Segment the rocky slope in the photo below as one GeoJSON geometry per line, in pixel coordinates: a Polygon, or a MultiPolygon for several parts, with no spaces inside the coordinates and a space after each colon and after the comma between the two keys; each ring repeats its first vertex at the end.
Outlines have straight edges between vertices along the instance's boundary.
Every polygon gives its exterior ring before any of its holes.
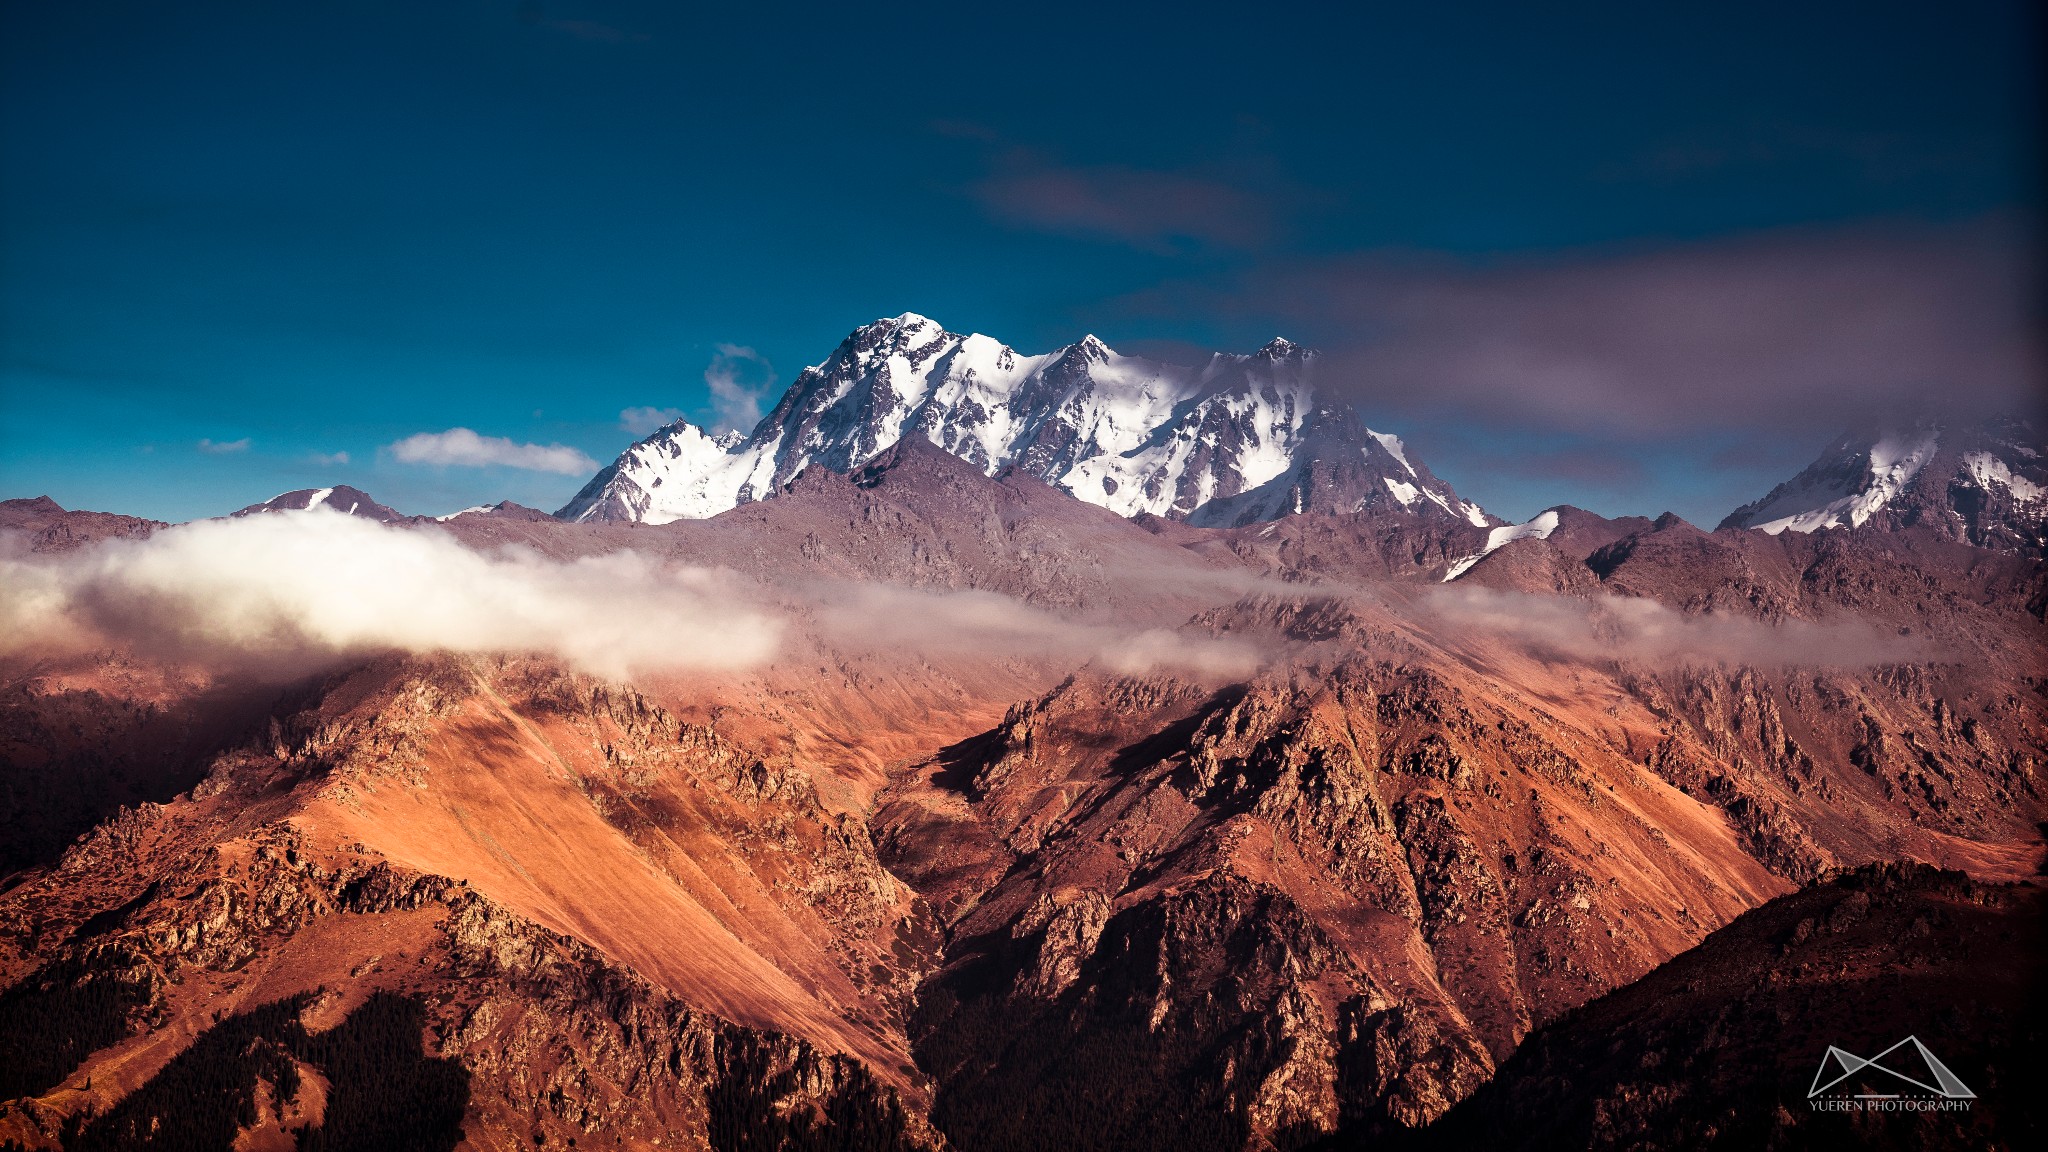
{"type": "Polygon", "coordinates": [[[2039,556],[2048,542],[2048,444],[2028,420],[1999,417],[1973,426],[1928,422],[1870,433],[1849,433],[1830,446],[1809,467],[1762,498],[1731,513],[1720,526],[1779,532],[1814,532],[1825,528],[1924,525],[1955,539],[1983,547],[2039,556]]]}
{"type": "Polygon", "coordinates": [[[824,363],[803,370],[756,429],[716,435],[680,420],[628,449],[557,513],[565,520],[655,522],[707,517],[775,494],[812,463],[846,472],[906,437],[923,438],[992,475],[1012,468],[1121,515],[1147,513],[1211,525],[1239,524],[1308,511],[1390,510],[1487,526],[1496,523],[1434,476],[1394,436],[1369,430],[1349,407],[1319,396],[1312,385],[1313,352],[1279,339],[1251,355],[1215,355],[1197,368],[1118,355],[1092,336],[1047,355],[1022,355],[986,336],[952,334],[923,316],[908,314],[857,328],[824,363]]]}
{"type": "Polygon", "coordinates": [[[365,1010],[393,1017],[405,1059],[446,1070],[449,1097],[403,1104],[443,1118],[442,1146],[601,1139],[639,1148],[669,1141],[733,1148],[783,1132],[801,1148],[828,1127],[837,1147],[921,1147],[934,1141],[917,1120],[922,1081],[895,1040],[929,935],[915,898],[877,866],[860,821],[824,812],[800,768],[752,758],[708,730],[680,724],[640,697],[528,665],[390,661],[306,686],[183,797],[118,813],[48,868],[18,875],[0,900],[13,931],[0,944],[0,1039],[10,1050],[0,1133],[36,1144],[71,1130],[88,1146],[124,1146],[130,1132],[222,1122],[177,1086],[195,1078],[235,1103],[225,1132],[258,1132],[292,1105],[284,1081],[326,1080],[329,1109],[342,1104],[341,1067],[323,1058],[365,1010]],[[261,1043],[275,1056],[241,1065],[243,1045],[261,1043]]]}

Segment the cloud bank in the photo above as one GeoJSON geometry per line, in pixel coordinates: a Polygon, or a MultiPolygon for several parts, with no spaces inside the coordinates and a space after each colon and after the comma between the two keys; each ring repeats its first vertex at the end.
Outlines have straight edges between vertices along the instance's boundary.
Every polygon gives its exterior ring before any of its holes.
{"type": "Polygon", "coordinates": [[[818,585],[806,590],[822,633],[827,640],[850,647],[993,659],[1062,659],[1077,663],[1093,662],[1118,674],[1142,675],[1165,670],[1211,680],[1236,680],[1253,673],[1267,655],[1242,637],[1217,637],[1162,628],[1143,628],[1097,619],[1075,618],[1039,608],[1001,594],[982,590],[926,591],[881,584],[818,585]]]}
{"type": "Polygon", "coordinates": [[[389,449],[395,458],[406,463],[469,467],[499,466],[567,475],[583,475],[597,471],[598,463],[580,450],[558,444],[543,445],[516,442],[506,438],[482,436],[468,428],[457,427],[440,433],[418,433],[389,445],[389,449]]]}
{"type": "Polygon", "coordinates": [[[1371,412],[1569,433],[1628,443],[1663,442],[1723,430],[1829,437],[1863,420],[1937,409],[1965,417],[2033,404],[2044,363],[2038,324],[2039,277],[2032,223],[2016,217],[1991,217],[1960,224],[1898,224],[1787,230],[1649,248],[1584,250],[1479,261],[1385,251],[1271,261],[1230,282],[1168,285],[1126,300],[1139,312],[1212,314],[1245,325],[1301,331],[1324,352],[1320,376],[1371,412]]]}
{"type": "Polygon", "coordinates": [[[477,552],[441,529],[391,526],[321,508],[181,524],[141,540],[117,539],[59,555],[27,553],[21,540],[0,537],[0,657],[76,656],[115,647],[150,658],[283,678],[381,652],[540,653],[604,678],[687,670],[741,670],[773,663],[793,629],[804,629],[841,650],[919,657],[1087,661],[1126,675],[1165,670],[1211,679],[1247,676],[1264,655],[1248,642],[1094,619],[1079,620],[988,591],[924,591],[863,581],[800,581],[770,587],[724,572],[671,563],[630,550],[571,560],[551,559],[524,548],[477,552]]]}
{"type": "Polygon", "coordinates": [[[638,670],[745,667],[771,658],[782,626],[728,579],[706,570],[661,564],[632,551],[559,563],[526,550],[480,554],[439,531],[398,529],[321,509],[178,525],[143,540],[116,540],[62,555],[0,554],[0,655],[72,654],[112,646],[128,647],[146,656],[285,675],[377,651],[544,652],[592,674],[619,678],[638,670]]]}
{"type": "Polygon", "coordinates": [[[1774,624],[1743,617],[1712,614],[1688,614],[1650,599],[1605,595],[1588,599],[1455,586],[1431,590],[1415,613],[1420,622],[1451,633],[1471,633],[1508,641],[1541,657],[1585,662],[1622,661],[1661,665],[1710,663],[1731,665],[1861,667],[1928,659],[1932,646],[1919,637],[1897,635],[1855,618],[1819,623],[1791,619],[1774,624]]]}

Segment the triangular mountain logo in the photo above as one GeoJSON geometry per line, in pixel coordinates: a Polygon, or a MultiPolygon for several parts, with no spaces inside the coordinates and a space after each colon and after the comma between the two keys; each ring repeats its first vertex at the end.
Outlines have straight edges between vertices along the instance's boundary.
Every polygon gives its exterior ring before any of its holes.
{"type": "Polygon", "coordinates": [[[1930,1095],[1950,1099],[1975,1099],[1975,1094],[1915,1036],[1909,1036],[1871,1058],[1864,1058],[1831,1045],[1823,1056],[1808,1094],[1809,1100],[1824,1095],[1849,1095],[1861,1098],[1888,1098],[1909,1095],[1930,1095]]]}

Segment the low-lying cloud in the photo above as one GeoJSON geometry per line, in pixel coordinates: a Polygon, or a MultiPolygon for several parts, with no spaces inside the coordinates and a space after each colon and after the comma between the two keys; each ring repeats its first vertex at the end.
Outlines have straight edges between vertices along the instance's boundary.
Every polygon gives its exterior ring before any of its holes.
{"type": "Polygon", "coordinates": [[[905,657],[1052,660],[1134,674],[1166,671],[1208,679],[1242,678],[1258,666],[1264,653],[1246,641],[1058,613],[988,591],[928,591],[863,581],[804,581],[767,585],[727,572],[674,563],[632,550],[561,561],[521,547],[479,552],[438,527],[393,526],[318,508],[177,525],[142,540],[116,539],[67,553],[35,554],[0,536],[0,657],[73,656],[108,649],[228,671],[287,677],[381,652],[540,653],[594,675],[616,678],[668,671],[749,669],[774,663],[793,630],[809,631],[829,647],[905,657]]]}
{"type": "Polygon", "coordinates": [[[1437,629],[1481,635],[1513,643],[1541,657],[1584,662],[1621,661],[1663,665],[1705,663],[1769,667],[1790,665],[1861,667],[1927,659],[1933,647],[1924,638],[1898,635],[1856,618],[1820,623],[1791,619],[1773,624],[1745,617],[1717,614],[1688,614],[1650,599],[1607,595],[1588,598],[1523,593],[1468,586],[1433,589],[1416,612],[1419,622],[1437,629]]]}
{"type": "Polygon", "coordinates": [[[124,647],[148,656],[287,676],[345,658],[391,650],[422,652],[544,652],[592,674],[619,677],[638,670],[745,667],[771,658],[783,625],[728,577],[626,552],[562,562],[525,550],[478,553],[438,530],[399,529],[321,509],[178,525],[143,540],[113,540],[67,554],[0,554],[0,655],[72,654],[107,647],[124,647]]]}
{"type": "Polygon", "coordinates": [[[483,436],[468,428],[459,427],[436,433],[417,433],[388,446],[394,458],[405,463],[468,467],[498,466],[568,475],[585,475],[598,470],[597,462],[580,450],[559,444],[542,445],[516,442],[507,438],[483,436]]]}
{"type": "Polygon", "coordinates": [[[993,592],[978,590],[925,591],[880,584],[820,585],[807,590],[821,633],[828,641],[860,648],[881,648],[925,654],[1033,659],[1060,658],[1077,663],[1092,662],[1117,674],[1144,675],[1160,670],[1214,680],[1240,679],[1257,669],[1266,654],[1243,638],[1210,636],[1157,627],[1135,627],[1104,620],[1067,616],[993,592]]]}

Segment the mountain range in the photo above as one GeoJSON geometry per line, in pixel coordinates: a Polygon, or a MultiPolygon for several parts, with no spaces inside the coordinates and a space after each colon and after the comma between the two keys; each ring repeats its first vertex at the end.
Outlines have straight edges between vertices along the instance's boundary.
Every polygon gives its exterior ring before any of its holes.
{"type": "MultiPolygon", "coordinates": [[[[954,334],[926,317],[908,313],[857,328],[823,363],[804,369],[754,429],[716,434],[680,418],[632,446],[590,480],[556,515],[565,520],[659,523],[710,516],[775,494],[811,464],[846,472],[907,436],[918,436],[994,476],[1012,468],[1122,516],[1153,515],[1204,527],[1236,526],[1304,513],[1406,512],[1426,521],[1459,521],[1494,531],[1485,550],[1551,530],[1555,509],[1514,526],[1461,498],[1394,434],[1371,429],[1352,407],[1315,382],[1316,352],[1279,338],[1251,355],[1215,354],[1194,368],[1118,354],[1091,335],[1048,354],[1024,355],[987,336],[954,334]]],[[[1721,526],[1776,531],[1920,523],[1980,546],[2039,554],[2048,539],[2048,467],[2041,435],[2027,421],[2003,416],[1976,426],[1945,427],[1932,421],[1843,435],[1802,473],[1726,517],[1721,526]]]]}
{"type": "Polygon", "coordinates": [[[2040,871],[2048,854],[2048,597],[2037,439],[2019,422],[1857,434],[1719,529],[1557,506],[1515,526],[1459,498],[1396,438],[1315,393],[1312,353],[1283,343],[1188,370],[1115,355],[1092,339],[1037,358],[908,315],[861,328],[749,433],[719,438],[679,421],[629,449],[558,516],[504,502],[437,518],[404,515],[347,486],[288,493],[225,518],[179,526],[37,499],[0,501],[8,581],[98,629],[76,644],[0,648],[0,1140],[38,1148],[1124,1149],[2034,1147],[2047,1120],[2021,1072],[2040,1037],[2040,871]],[[773,621],[772,652],[597,676],[529,629],[499,644],[339,643],[293,665],[220,659],[223,636],[306,642],[365,609],[322,563],[281,593],[254,558],[328,538],[402,560],[345,575],[485,603],[480,625],[598,588],[571,621],[697,610],[773,621]],[[1975,1092],[1969,1111],[1866,1115],[1811,1106],[1808,1085],[1830,1051],[1874,1053],[1910,1034],[1975,1092]],[[721,600],[636,600],[645,579],[721,600]]]}

